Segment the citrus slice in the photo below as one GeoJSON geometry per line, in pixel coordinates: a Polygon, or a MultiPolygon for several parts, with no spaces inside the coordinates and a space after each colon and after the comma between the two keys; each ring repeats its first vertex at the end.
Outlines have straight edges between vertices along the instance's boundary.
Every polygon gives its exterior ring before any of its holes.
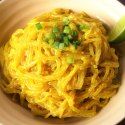
{"type": "Polygon", "coordinates": [[[116,24],[111,31],[109,35],[109,42],[112,43],[118,43],[124,41],[125,41],[125,16],[124,16],[121,18],[120,19],[116,24]]]}

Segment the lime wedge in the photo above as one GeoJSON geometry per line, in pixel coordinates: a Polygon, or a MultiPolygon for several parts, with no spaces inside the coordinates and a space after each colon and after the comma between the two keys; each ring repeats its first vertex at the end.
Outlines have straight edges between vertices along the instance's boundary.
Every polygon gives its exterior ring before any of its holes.
{"type": "Polygon", "coordinates": [[[121,18],[120,19],[116,24],[111,31],[109,35],[109,42],[112,43],[117,43],[125,41],[125,16],[124,16],[121,18]]]}

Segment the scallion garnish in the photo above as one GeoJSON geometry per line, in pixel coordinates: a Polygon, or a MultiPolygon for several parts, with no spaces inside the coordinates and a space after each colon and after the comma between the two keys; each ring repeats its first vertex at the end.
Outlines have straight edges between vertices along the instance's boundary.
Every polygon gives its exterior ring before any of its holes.
{"type": "Polygon", "coordinates": [[[75,47],[73,48],[77,49],[78,45],[76,43],[72,45],[75,47]]]}
{"type": "Polygon", "coordinates": [[[64,39],[63,40],[66,46],[69,46],[70,42],[68,37],[66,36],[62,38],[64,39]]]}
{"type": "Polygon", "coordinates": [[[59,49],[63,50],[65,46],[65,43],[60,43],[59,45],[59,49]]]}
{"type": "Polygon", "coordinates": [[[60,42],[54,42],[53,45],[55,49],[58,49],[59,47],[60,42]]]}
{"type": "Polygon", "coordinates": [[[58,33],[59,32],[59,28],[58,27],[54,27],[53,29],[53,33],[58,33]]]}
{"type": "Polygon", "coordinates": [[[51,39],[47,42],[51,45],[53,45],[54,41],[54,39],[51,39]]]}
{"type": "Polygon", "coordinates": [[[68,25],[70,22],[69,18],[68,17],[64,17],[63,21],[64,25],[68,25]]]}
{"type": "Polygon", "coordinates": [[[80,42],[78,41],[73,41],[73,45],[75,48],[76,50],[79,44],[80,46],[80,42]]]}
{"type": "Polygon", "coordinates": [[[72,36],[77,36],[78,34],[78,32],[76,31],[72,31],[72,36]]]}
{"type": "Polygon", "coordinates": [[[68,35],[68,39],[70,40],[73,39],[72,35],[68,35]]]}
{"type": "Polygon", "coordinates": [[[73,30],[77,30],[78,29],[75,23],[71,22],[69,25],[69,27],[73,30]]]}
{"type": "Polygon", "coordinates": [[[76,50],[79,44],[80,46],[80,43],[78,39],[78,26],[75,25],[77,24],[70,22],[70,24],[68,25],[63,25],[63,27],[59,29],[58,25],[54,26],[51,31],[50,33],[45,34],[45,40],[48,44],[52,45],[55,49],[59,49],[63,50],[64,48],[69,46],[70,45],[74,46],[76,50]]]}
{"type": "Polygon", "coordinates": [[[68,34],[72,33],[71,32],[71,30],[69,26],[65,26],[63,32],[63,33],[68,34]]]}
{"type": "Polygon", "coordinates": [[[78,45],[80,45],[80,41],[79,42],[78,40],[74,42],[78,45]]]}
{"type": "Polygon", "coordinates": [[[39,23],[35,24],[35,25],[37,29],[38,30],[42,29],[42,27],[41,23],[39,23]]]}
{"type": "Polygon", "coordinates": [[[50,33],[49,35],[49,39],[55,39],[56,37],[55,33],[50,33]]]}
{"type": "Polygon", "coordinates": [[[79,26],[80,30],[87,30],[85,29],[89,30],[90,28],[90,26],[86,24],[80,24],[79,26]]]}

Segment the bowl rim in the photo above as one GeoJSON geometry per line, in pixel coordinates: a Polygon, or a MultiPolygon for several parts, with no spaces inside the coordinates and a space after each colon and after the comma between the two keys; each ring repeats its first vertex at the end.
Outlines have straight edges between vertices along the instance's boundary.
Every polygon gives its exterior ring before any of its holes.
{"type": "MultiPolygon", "coordinates": [[[[111,0],[109,1],[109,0],[106,0],[104,1],[104,0],[97,0],[98,2],[101,2],[103,4],[107,5],[109,8],[112,3],[114,7],[113,8],[115,8],[118,11],[118,16],[113,17],[115,18],[116,22],[118,21],[121,16],[125,14],[124,12],[125,12],[125,6],[120,3],[119,1],[116,0],[111,0]],[[118,6],[118,9],[116,8],[118,6]]],[[[117,119],[117,121],[111,122],[116,124],[121,121],[121,120],[125,118],[125,110],[124,113],[121,113],[121,115],[119,116],[119,119],[117,119]]],[[[1,6],[4,2],[7,2],[8,0],[3,0],[3,1],[0,1],[1,6]]],[[[72,0],[72,1],[76,1],[76,0],[72,0]]],[[[71,0],[70,0],[71,1],[71,0]]],[[[2,123],[1,124],[2,124],[2,123]]]]}

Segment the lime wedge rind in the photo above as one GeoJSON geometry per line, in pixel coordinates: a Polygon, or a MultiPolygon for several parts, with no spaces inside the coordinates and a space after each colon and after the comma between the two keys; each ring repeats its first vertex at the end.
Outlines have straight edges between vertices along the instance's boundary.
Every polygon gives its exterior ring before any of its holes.
{"type": "Polygon", "coordinates": [[[109,35],[109,42],[112,43],[119,43],[125,41],[125,16],[123,16],[117,23],[111,31],[109,35]]]}

